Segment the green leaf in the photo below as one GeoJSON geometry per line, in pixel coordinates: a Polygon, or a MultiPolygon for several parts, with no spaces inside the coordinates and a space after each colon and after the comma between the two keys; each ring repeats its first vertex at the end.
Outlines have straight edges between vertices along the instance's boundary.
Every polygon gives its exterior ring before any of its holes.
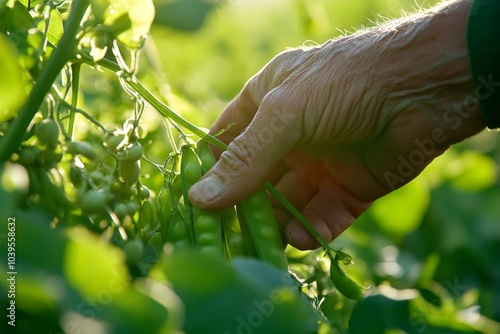
{"type": "Polygon", "coordinates": [[[312,333],[317,331],[317,325],[319,318],[310,305],[302,300],[300,293],[285,273],[264,262],[250,259],[238,259],[235,267],[205,255],[193,252],[194,253],[178,253],[171,256],[156,268],[161,270],[173,286],[174,290],[184,302],[186,309],[186,318],[184,330],[187,333],[258,333],[262,334],[287,333],[312,333]]]}
{"type": "Polygon", "coordinates": [[[123,31],[124,24],[129,24],[124,19],[124,15],[128,16],[131,24],[130,28],[118,34],[117,39],[125,45],[131,48],[140,48],[146,35],[148,34],[155,15],[155,9],[152,0],[113,0],[103,1],[95,0],[91,2],[94,15],[98,21],[103,23],[106,27],[116,27],[123,31]]]}
{"type": "Polygon", "coordinates": [[[5,121],[15,116],[26,99],[26,95],[21,68],[16,60],[16,53],[10,41],[2,35],[0,35],[0,65],[0,77],[2,78],[0,81],[0,123],[5,121]]]}
{"type": "Polygon", "coordinates": [[[351,334],[364,334],[368,333],[379,334],[384,334],[387,330],[394,329],[400,329],[407,330],[411,329],[410,318],[410,300],[417,297],[417,292],[407,294],[395,291],[395,293],[387,294],[380,293],[375,295],[369,296],[359,301],[354,308],[351,316],[349,320],[349,328],[351,334]]]}
{"type": "Polygon", "coordinates": [[[428,303],[417,290],[396,290],[387,286],[380,286],[378,292],[359,301],[354,308],[349,323],[350,334],[360,334],[371,333],[376,334],[397,333],[401,332],[415,334],[419,333],[426,334],[461,334],[498,333],[498,327],[492,322],[487,324],[481,316],[467,318],[459,316],[459,311],[455,305],[449,304],[440,306],[428,303]]]}
{"type": "Polygon", "coordinates": [[[64,263],[64,269],[65,275],[69,282],[84,296],[88,298],[98,298],[100,294],[105,294],[109,293],[113,294],[122,291],[129,282],[128,272],[125,263],[124,254],[117,248],[113,247],[109,244],[93,236],[83,228],[76,228],[71,230],[69,234],[70,240],[66,248],[64,263]]]}
{"type": "Polygon", "coordinates": [[[11,9],[10,8],[7,14],[6,25],[9,32],[17,32],[26,31],[33,27],[34,27],[34,21],[30,14],[28,10],[24,5],[17,1],[16,1],[11,9]]]}
{"type": "MultiPolygon", "coordinates": [[[[159,333],[161,329],[165,326],[168,319],[170,317],[169,310],[149,296],[143,294],[133,289],[127,289],[120,293],[113,295],[109,294],[109,305],[103,304],[106,305],[101,313],[96,315],[106,323],[110,324],[111,329],[108,333],[112,334],[135,333],[133,334],[146,333],[159,333]]],[[[103,301],[108,300],[103,298],[103,301]]]]}
{"type": "Polygon", "coordinates": [[[54,45],[57,45],[63,33],[63,25],[61,16],[58,10],[54,9],[50,12],[49,22],[49,26],[48,28],[47,37],[48,41],[54,45]]]}
{"type": "Polygon", "coordinates": [[[186,292],[190,291],[191,294],[200,296],[224,289],[224,287],[232,281],[236,281],[236,275],[230,267],[221,261],[210,260],[201,254],[191,253],[182,253],[169,257],[165,262],[163,268],[167,278],[171,282],[175,284],[177,290],[186,292]],[[200,282],[200,277],[204,279],[200,282]],[[193,265],[196,260],[197,264],[193,265]],[[199,261],[202,259],[207,261],[199,261]]]}
{"type": "MultiPolygon", "coordinates": [[[[46,332],[64,332],[57,329],[57,324],[70,325],[87,333],[103,333],[95,329],[104,329],[111,334],[172,333],[177,332],[183,317],[182,303],[167,285],[149,280],[137,280],[133,286],[130,284],[121,251],[79,227],[63,230],[50,228],[50,218],[36,211],[9,212],[15,220],[16,245],[16,308],[19,315],[19,332],[25,333],[46,332]]],[[[0,291],[3,296],[7,296],[6,288],[9,283],[6,269],[0,272],[0,291]]],[[[0,244],[6,245],[7,233],[7,218],[0,228],[0,244]]],[[[0,247],[0,256],[7,259],[7,247],[0,247]]],[[[0,306],[5,305],[0,297],[0,306]]]]}
{"type": "Polygon", "coordinates": [[[419,177],[401,188],[383,197],[376,202],[370,210],[380,228],[385,232],[396,237],[403,237],[417,229],[428,207],[430,200],[430,192],[424,179],[419,177]]]}

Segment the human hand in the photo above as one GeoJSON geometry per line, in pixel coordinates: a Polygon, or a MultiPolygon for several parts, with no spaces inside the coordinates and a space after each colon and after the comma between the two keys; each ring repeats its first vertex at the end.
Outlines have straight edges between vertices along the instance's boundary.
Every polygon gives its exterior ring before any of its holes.
{"type": "MultiPolygon", "coordinates": [[[[456,5],[454,17],[438,18],[437,14],[402,23],[391,29],[374,30],[329,42],[315,48],[290,50],[280,54],[246,84],[243,90],[226,108],[210,130],[213,135],[226,128],[218,138],[229,145],[218,162],[190,192],[190,199],[196,205],[211,209],[221,209],[240,202],[268,180],[298,208],[327,241],[333,240],[378,198],[412,180],[436,157],[445,151],[450,145],[484,129],[479,109],[465,113],[457,112],[454,106],[466,103],[467,95],[474,91],[465,46],[465,19],[468,8],[456,5]],[[462,29],[464,35],[451,40],[445,33],[462,29]]],[[[301,249],[312,249],[318,246],[313,237],[275,202],[277,218],[292,245],[301,249]]]]}

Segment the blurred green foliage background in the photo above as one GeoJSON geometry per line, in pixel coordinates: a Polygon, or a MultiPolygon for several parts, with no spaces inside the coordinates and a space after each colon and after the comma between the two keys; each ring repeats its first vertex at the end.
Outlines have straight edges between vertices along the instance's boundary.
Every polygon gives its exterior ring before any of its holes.
{"type": "MultiPolygon", "coordinates": [[[[500,321],[500,268],[496,257],[500,252],[500,196],[498,185],[498,166],[500,151],[498,133],[486,132],[456,146],[440,157],[419,177],[408,185],[379,201],[332,245],[343,247],[356,256],[352,270],[357,276],[379,284],[385,281],[400,289],[424,285],[433,280],[444,286],[455,301],[465,294],[479,293],[481,313],[500,321]]],[[[290,47],[323,42],[362,27],[370,27],[382,21],[399,17],[433,5],[438,1],[364,0],[228,0],[203,15],[194,15],[188,9],[184,20],[204,18],[199,30],[189,31],[153,25],[152,36],[172,92],[183,99],[179,110],[199,125],[209,127],[211,123],[248,80],[278,53],[290,47]]],[[[157,18],[161,13],[161,7],[157,6],[157,18]]]]}

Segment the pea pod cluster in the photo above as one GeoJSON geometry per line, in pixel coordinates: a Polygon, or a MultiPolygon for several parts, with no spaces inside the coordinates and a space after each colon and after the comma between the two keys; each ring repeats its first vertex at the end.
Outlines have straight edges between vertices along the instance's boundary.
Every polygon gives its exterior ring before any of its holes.
{"type": "Polygon", "coordinates": [[[217,162],[206,141],[201,140],[195,145],[185,145],[181,148],[180,167],[179,166],[181,189],[172,185],[164,187],[160,193],[159,200],[161,216],[160,222],[161,237],[173,246],[173,252],[178,252],[188,249],[194,249],[207,254],[216,258],[230,260],[236,257],[245,256],[253,256],[269,263],[282,270],[287,270],[287,262],[279,229],[267,193],[262,189],[236,206],[220,211],[210,211],[199,208],[191,204],[188,198],[188,190],[217,162]]]}
{"type": "MultiPolygon", "coordinates": [[[[269,263],[282,270],[287,272],[288,265],[280,232],[269,198],[265,189],[261,188],[255,193],[233,207],[220,211],[208,211],[197,207],[191,204],[188,197],[188,191],[204,174],[213,167],[216,161],[206,141],[201,140],[195,145],[184,145],[181,149],[181,153],[179,171],[180,177],[176,175],[162,189],[159,196],[160,230],[162,239],[172,245],[174,252],[181,252],[187,250],[197,250],[219,259],[231,260],[237,257],[245,256],[254,257],[269,263]]],[[[344,252],[331,249],[329,245],[324,242],[331,264],[328,275],[337,290],[347,298],[356,299],[362,298],[364,288],[355,282],[340,266],[340,262],[347,264],[352,262],[352,258],[344,252]]]]}
{"type": "Polygon", "coordinates": [[[181,148],[180,171],[180,175],[181,189],[179,194],[179,188],[172,185],[169,187],[164,187],[160,196],[160,201],[162,216],[160,220],[161,231],[163,239],[168,241],[173,247],[173,251],[177,252],[189,249],[196,249],[200,251],[216,258],[223,259],[225,255],[222,228],[221,212],[204,210],[194,206],[190,202],[187,195],[190,187],[198,181],[202,175],[202,162],[192,145],[185,145],[181,148]]]}

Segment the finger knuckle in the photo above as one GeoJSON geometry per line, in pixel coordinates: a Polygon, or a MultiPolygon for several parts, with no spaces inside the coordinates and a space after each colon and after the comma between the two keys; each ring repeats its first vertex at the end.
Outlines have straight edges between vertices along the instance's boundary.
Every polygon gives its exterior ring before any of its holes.
{"type": "Polygon", "coordinates": [[[255,149],[248,140],[240,140],[237,138],[229,145],[227,151],[223,152],[220,159],[221,161],[221,166],[230,176],[243,175],[248,175],[252,173],[252,169],[255,156],[255,149]]]}

